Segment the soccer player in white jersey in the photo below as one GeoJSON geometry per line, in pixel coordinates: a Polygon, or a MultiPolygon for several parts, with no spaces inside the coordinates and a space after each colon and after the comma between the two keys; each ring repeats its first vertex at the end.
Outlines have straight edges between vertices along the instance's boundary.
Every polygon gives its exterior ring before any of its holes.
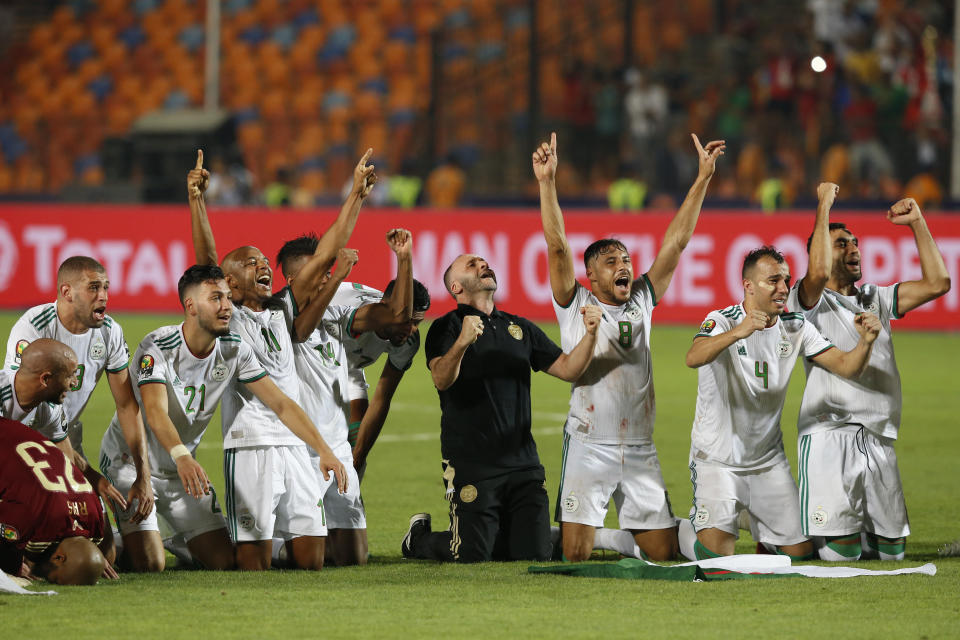
{"type": "MultiPolygon", "coordinates": [[[[326,556],[338,566],[367,563],[366,519],[359,488],[359,479],[353,463],[348,424],[349,407],[349,376],[347,338],[357,333],[389,330],[394,324],[407,324],[412,303],[412,265],[410,232],[396,228],[387,234],[387,243],[397,256],[399,286],[391,305],[381,302],[352,306],[333,305],[328,303],[357,260],[357,251],[349,249],[341,249],[335,271],[296,319],[294,351],[297,370],[302,386],[301,395],[306,412],[348,471],[348,491],[341,494],[332,487],[327,489],[323,501],[328,531],[326,556]],[[304,331],[311,331],[304,342],[296,342],[304,331]]],[[[313,254],[316,237],[304,236],[284,245],[277,257],[289,286],[294,284],[300,271],[313,254]]]]}
{"type": "MultiPolygon", "coordinates": [[[[312,446],[324,446],[311,422],[293,400],[284,395],[263,369],[252,348],[228,328],[234,311],[229,292],[220,267],[194,265],[180,279],[178,289],[185,315],[184,323],[155,330],[142,340],[131,367],[137,375],[139,397],[148,426],[148,448],[156,497],[156,509],[145,522],[137,523],[119,518],[125,549],[135,570],[158,571],[164,569],[164,551],[157,519],[158,514],[184,539],[192,557],[207,568],[224,569],[234,567],[234,551],[224,519],[206,473],[193,455],[220,401],[233,392],[238,383],[277,415],[290,430],[312,446]]],[[[104,435],[101,465],[122,486],[134,475],[115,419],[104,435]]],[[[304,482],[294,473],[280,501],[296,499],[315,484],[311,468],[300,469],[310,480],[304,482]]],[[[273,528],[285,535],[296,536],[304,523],[278,515],[273,528]]],[[[226,495],[228,512],[233,510],[235,497],[229,485],[226,495]]],[[[230,527],[245,526],[251,518],[231,518],[230,527]]]]}
{"type": "MultiPolygon", "coordinates": [[[[70,346],[78,358],[77,379],[63,403],[71,446],[79,455],[73,462],[81,468],[88,466],[82,448],[82,414],[98,382],[105,371],[126,441],[137,471],[136,481],[131,485],[125,501],[137,505],[136,518],[145,518],[152,507],[153,495],[149,480],[149,468],[146,457],[144,428],[127,369],[129,353],[120,325],[106,314],[109,281],[104,267],[91,257],[75,256],[65,259],[57,270],[57,301],[31,308],[15,324],[9,335],[4,368],[17,369],[20,365],[21,354],[28,344],[40,338],[51,338],[70,346]]],[[[119,503],[117,496],[110,494],[109,498],[119,503]]],[[[106,554],[111,562],[113,558],[112,551],[106,554]]],[[[109,497],[98,489],[101,498],[109,497]]],[[[112,530],[106,525],[105,532],[112,530]]]]}
{"type": "Polygon", "coordinates": [[[71,462],[76,458],[67,434],[67,421],[62,404],[71,387],[76,385],[77,357],[71,348],[55,340],[40,337],[25,348],[20,355],[20,365],[17,370],[5,369],[0,371],[0,416],[20,422],[39,432],[65,452],[71,462]]]}
{"type": "Polygon", "coordinates": [[[785,313],[791,273],[782,255],[768,245],[746,255],[742,271],[744,298],[741,304],[710,312],[701,326],[686,356],[686,366],[698,369],[698,393],[691,440],[690,467],[695,502],[688,522],[680,523],[681,551],[693,560],[732,554],[739,530],[738,521],[741,510],[748,510],[759,542],[776,547],[779,552],[796,559],[809,559],[814,549],[801,530],[797,490],[783,448],[780,421],[790,376],[799,355],[843,378],[856,379],[866,367],[872,345],[881,327],[874,315],[862,314],[851,320],[860,338],[850,352],[838,350],[798,313],[785,313]]]}
{"type": "Polygon", "coordinates": [[[893,204],[886,216],[893,224],[910,226],[920,258],[921,279],[881,287],[874,284],[856,285],[862,277],[858,239],[843,223],[829,222],[829,213],[839,187],[826,182],[818,187],[819,202],[814,229],[807,246],[810,257],[807,274],[790,290],[789,307],[801,313],[840,348],[849,348],[857,338],[850,326],[854,317],[865,311],[878,315],[882,326],[865,373],[855,381],[847,381],[817,367],[806,366],[807,378],[798,421],[800,497],[803,532],[812,537],[822,560],[849,561],[865,556],[894,560],[902,559],[910,530],[894,445],[900,428],[902,397],[891,333],[892,321],[949,291],[951,281],[943,259],[915,201],[908,198],[893,204]],[[867,549],[860,543],[863,531],[867,549]]]}
{"type": "MultiPolygon", "coordinates": [[[[322,507],[316,509],[325,489],[315,482],[312,497],[282,499],[286,491],[281,484],[262,481],[271,475],[289,481],[312,463],[302,439],[285,427],[271,410],[241,387],[224,399],[223,424],[227,491],[232,497],[228,515],[240,525],[230,527],[237,546],[237,564],[240,569],[263,570],[271,566],[273,527],[275,518],[300,521],[297,534],[287,547],[295,567],[322,569],[326,531],[322,507]]],[[[284,309],[302,312],[352,232],[362,204],[376,181],[373,165],[365,164],[373,152],[369,148],[354,170],[353,187],[337,218],[321,238],[314,254],[301,271],[295,283],[272,297],[273,274],[269,261],[257,247],[247,246],[230,251],[221,262],[235,307],[230,327],[252,346],[262,365],[285,394],[299,403],[301,386],[295,368],[291,333],[296,319],[284,309]],[[284,297],[293,297],[289,304],[284,304],[284,297]]],[[[202,196],[210,175],[202,166],[202,152],[198,152],[197,166],[189,172],[187,181],[195,253],[198,264],[215,265],[218,255],[202,196]]],[[[345,469],[313,428],[319,445],[311,443],[323,472],[334,471],[341,491],[346,489],[345,469]]]]}
{"type": "Polygon", "coordinates": [[[632,262],[624,245],[615,239],[598,240],[585,250],[584,259],[590,289],[577,282],[572,251],[566,239],[562,214],[557,197],[555,177],[558,162],[556,134],[552,134],[550,144],[544,143],[533,152],[533,169],[540,187],[542,225],[548,248],[548,262],[554,307],[560,325],[562,347],[569,352],[585,333],[578,309],[587,304],[599,305],[604,311],[598,332],[594,358],[583,377],[573,383],[569,414],[565,426],[561,478],[555,519],[560,520],[564,558],[574,562],[588,559],[612,497],[617,507],[620,527],[630,532],[643,552],[656,561],[672,559],[677,553],[676,521],[672,512],[652,438],[655,410],[649,339],[652,310],[667,290],[683,250],[691,238],[718,157],[724,153],[724,141],[713,141],[702,147],[696,135],[692,135],[699,160],[699,175],[667,230],[662,247],[648,272],[635,279],[632,262]]]}

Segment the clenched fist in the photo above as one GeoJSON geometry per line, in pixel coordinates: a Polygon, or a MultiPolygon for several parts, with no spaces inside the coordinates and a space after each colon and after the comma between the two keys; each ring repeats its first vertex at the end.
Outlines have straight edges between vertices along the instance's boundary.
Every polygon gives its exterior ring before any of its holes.
{"type": "Polygon", "coordinates": [[[580,308],[580,312],[583,317],[583,320],[587,333],[591,335],[595,335],[599,325],[603,312],[599,306],[593,305],[586,305],[580,308]]]}
{"type": "Polygon", "coordinates": [[[855,317],[855,325],[858,332],[867,343],[869,344],[875,341],[882,327],[880,320],[875,315],[868,313],[861,313],[855,317]]]}
{"type": "Polygon", "coordinates": [[[769,321],[769,316],[764,312],[757,310],[753,310],[746,314],[744,318],[736,328],[741,338],[745,338],[751,335],[755,332],[764,329],[769,321]]]}
{"type": "Polygon", "coordinates": [[[464,316],[460,335],[458,339],[464,344],[468,346],[474,343],[483,332],[484,328],[483,322],[479,316],[472,315],[464,316]]]}

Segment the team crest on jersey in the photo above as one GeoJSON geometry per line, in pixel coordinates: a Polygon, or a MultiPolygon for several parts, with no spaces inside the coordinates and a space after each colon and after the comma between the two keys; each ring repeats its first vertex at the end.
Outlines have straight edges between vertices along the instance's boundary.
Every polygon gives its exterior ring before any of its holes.
{"type": "Polygon", "coordinates": [[[155,362],[153,356],[145,354],[140,361],[139,370],[139,378],[145,378],[151,376],[153,373],[155,362]]]}
{"type": "Polygon", "coordinates": [[[460,493],[460,501],[464,503],[470,503],[476,500],[478,493],[476,486],[468,484],[461,488],[460,493]]]}
{"type": "Polygon", "coordinates": [[[17,529],[11,525],[0,523],[0,536],[4,540],[11,541],[15,541],[19,539],[19,533],[17,529]]]}
{"type": "Polygon", "coordinates": [[[707,319],[700,325],[699,333],[711,333],[716,326],[716,321],[711,319],[707,319]]]}
{"type": "Polygon", "coordinates": [[[818,527],[824,527],[826,523],[827,517],[827,513],[822,508],[818,508],[811,516],[811,520],[814,525],[818,527]]]}
{"type": "Polygon", "coordinates": [[[698,526],[702,526],[708,523],[710,519],[709,511],[704,507],[700,507],[696,512],[693,520],[694,524],[698,526]]]}
{"type": "Polygon", "coordinates": [[[105,355],[105,345],[101,342],[96,342],[91,345],[89,355],[92,360],[103,360],[105,355]]]}
{"type": "Polygon", "coordinates": [[[742,344],[737,346],[737,351],[739,355],[747,356],[745,346],[742,345],[742,344]]]}
{"type": "Polygon", "coordinates": [[[633,304],[630,304],[625,307],[624,314],[628,319],[635,321],[639,320],[641,316],[641,312],[640,308],[633,304]]]}
{"type": "Polygon", "coordinates": [[[15,350],[15,362],[20,363],[22,356],[23,352],[30,343],[26,340],[21,339],[17,342],[15,350]]]}
{"type": "Polygon", "coordinates": [[[507,328],[508,332],[514,339],[518,340],[522,340],[523,336],[523,332],[521,327],[511,322],[507,328]]]}
{"type": "Polygon", "coordinates": [[[227,373],[227,366],[221,363],[216,365],[213,370],[211,376],[215,381],[220,382],[226,379],[227,373]]]}
{"type": "Polygon", "coordinates": [[[252,515],[248,512],[244,512],[239,515],[238,519],[238,523],[240,527],[247,531],[252,530],[254,526],[254,519],[252,515]]]}
{"type": "Polygon", "coordinates": [[[792,354],[793,350],[793,346],[791,342],[784,336],[778,343],[777,348],[778,356],[781,358],[787,358],[792,354]]]}
{"type": "Polygon", "coordinates": [[[563,508],[567,513],[571,513],[576,512],[579,508],[579,500],[575,494],[572,493],[563,499],[563,508]]]}

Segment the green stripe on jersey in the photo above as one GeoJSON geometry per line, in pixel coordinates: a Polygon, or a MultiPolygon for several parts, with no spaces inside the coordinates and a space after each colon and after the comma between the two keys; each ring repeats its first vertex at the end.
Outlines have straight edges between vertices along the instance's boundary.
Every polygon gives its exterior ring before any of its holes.
{"type": "Polygon", "coordinates": [[[38,330],[43,328],[49,324],[56,316],[55,306],[51,305],[29,321],[38,330]]]}
{"type": "Polygon", "coordinates": [[[112,328],[113,324],[114,324],[111,318],[105,315],[104,320],[104,324],[108,327],[112,328]]]}
{"type": "Polygon", "coordinates": [[[249,383],[254,382],[266,376],[268,372],[264,371],[261,373],[251,378],[245,379],[239,379],[240,382],[245,384],[249,383]]]}
{"type": "Polygon", "coordinates": [[[162,338],[155,339],[155,343],[158,345],[162,345],[180,339],[180,335],[178,331],[162,338]]]}
{"type": "Polygon", "coordinates": [[[182,343],[181,341],[177,341],[177,342],[166,345],[160,346],[161,351],[162,350],[173,350],[178,348],[182,343]]]}

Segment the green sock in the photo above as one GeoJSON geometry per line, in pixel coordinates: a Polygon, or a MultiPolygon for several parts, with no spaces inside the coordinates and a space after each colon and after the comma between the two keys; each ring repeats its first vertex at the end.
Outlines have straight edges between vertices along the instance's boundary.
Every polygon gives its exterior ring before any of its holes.
{"type": "Polygon", "coordinates": [[[838,555],[846,559],[858,559],[862,553],[861,540],[859,532],[843,536],[826,537],[826,546],[832,551],[838,555]]]}
{"type": "Polygon", "coordinates": [[[887,538],[876,535],[876,547],[881,560],[902,560],[905,555],[905,537],[893,538],[887,538]]]}
{"type": "Polygon", "coordinates": [[[707,548],[697,539],[694,546],[694,550],[696,555],[696,559],[699,560],[722,557],[721,555],[713,552],[707,548]]]}

